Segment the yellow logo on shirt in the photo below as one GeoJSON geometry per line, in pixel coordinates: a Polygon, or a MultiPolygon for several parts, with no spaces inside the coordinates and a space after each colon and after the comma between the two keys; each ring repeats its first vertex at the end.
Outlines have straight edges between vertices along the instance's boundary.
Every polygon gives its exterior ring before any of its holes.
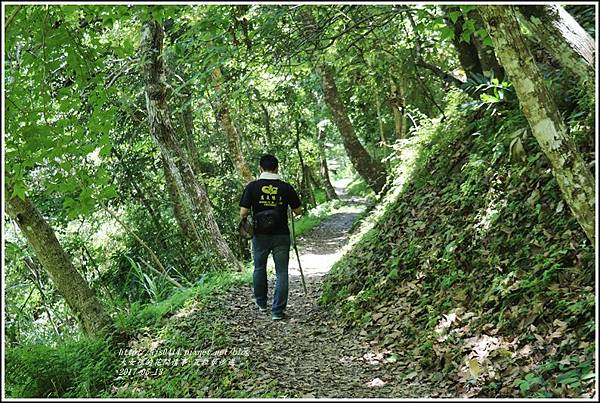
{"type": "Polygon", "coordinates": [[[263,206],[270,207],[275,207],[283,204],[281,196],[276,196],[278,193],[278,187],[271,185],[266,185],[261,188],[262,194],[260,198],[259,204],[263,206]]]}
{"type": "Polygon", "coordinates": [[[266,185],[268,186],[263,186],[261,189],[263,193],[271,195],[274,195],[278,193],[278,188],[271,185],[266,185]]]}

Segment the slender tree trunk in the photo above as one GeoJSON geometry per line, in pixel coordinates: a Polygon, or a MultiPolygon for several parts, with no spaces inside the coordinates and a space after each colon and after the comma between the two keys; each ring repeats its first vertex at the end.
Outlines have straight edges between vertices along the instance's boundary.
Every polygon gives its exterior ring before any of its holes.
{"type": "Polygon", "coordinates": [[[380,144],[383,146],[387,144],[385,137],[385,135],[383,125],[383,120],[381,114],[381,104],[380,100],[378,96],[376,96],[375,99],[376,110],[377,116],[378,126],[380,138],[380,144]]]}
{"type": "Polygon", "coordinates": [[[408,19],[415,37],[414,43],[415,61],[415,65],[421,67],[425,68],[431,71],[448,85],[452,85],[461,90],[465,81],[451,73],[446,72],[434,64],[425,61],[421,52],[421,41],[417,27],[413,17],[410,11],[405,14],[408,19]]]}
{"type": "Polygon", "coordinates": [[[395,133],[397,138],[401,139],[405,137],[406,130],[406,126],[405,103],[404,92],[401,85],[397,85],[393,79],[390,79],[390,103],[394,118],[395,126],[395,133]]]}
{"type": "Polygon", "coordinates": [[[155,228],[156,232],[156,238],[158,242],[162,247],[167,247],[163,239],[162,234],[164,234],[164,230],[161,224],[159,215],[153,207],[135,180],[130,181],[135,192],[134,197],[137,198],[147,211],[155,228]]]}
{"type": "Polygon", "coordinates": [[[304,183],[303,186],[303,190],[306,195],[307,204],[313,206],[313,207],[317,205],[314,193],[315,182],[314,182],[310,168],[308,165],[303,165],[303,179],[304,183]]]}
{"type": "Polygon", "coordinates": [[[314,168],[311,166],[307,166],[307,176],[311,185],[312,199],[314,200],[315,206],[317,205],[317,201],[315,195],[315,190],[324,190],[324,185],[319,175],[315,174],[314,168]]]}
{"type": "Polygon", "coordinates": [[[327,197],[328,200],[335,200],[339,199],[339,198],[331,182],[330,178],[325,149],[325,127],[318,127],[318,136],[317,136],[319,148],[320,164],[320,173],[327,197]]]}
{"type": "Polygon", "coordinates": [[[466,75],[467,79],[472,78],[474,75],[483,73],[481,64],[477,50],[472,41],[467,42],[461,39],[463,32],[463,27],[465,20],[461,13],[455,23],[449,18],[450,12],[461,11],[457,6],[448,6],[443,8],[446,14],[444,18],[447,26],[455,31],[452,41],[458,53],[460,63],[466,75]]]}
{"type": "Polygon", "coordinates": [[[260,103],[260,107],[262,111],[263,115],[263,123],[265,127],[265,134],[267,141],[267,145],[270,149],[272,142],[272,137],[270,120],[270,116],[267,107],[262,103],[260,103]]]}
{"type": "MultiPolygon", "coordinates": [[[[73,265],[70,258],[59,242],[53,230],[38,210],[27,197],[24,201],[18,197],[11,197],[6,204],[6,210],[9,216],[15,221],[37,257],[48,273],[54,285],[58,291],[65,299],[69,307],[80,325],[83,332],[88,335],[99,335],[104,333],[111,321],[94,292],[73,265]]],[[[8,189],[7,194],[12,194],[12,189],[8,189]]]]}
{"type": "Polygon", "coordinates": [[[185,206],[185,200],[180,193],[174,177],[169,168],[169,164],[163,154],[161,158],[167,188],[173,207],[173,213],[184,237],[193,245],[197,243],[203,244],[190,212],[191,209],[185,206]]]}
{"type": "Polygon", "coordinates": [[[295,120],[295,130],[296,132],[295,147],[297,151],[301,167],[302,178],[300,187],[300,191],[301,197],[306,204],[310,206],[316,206],[314,195],[311,190],[309,174],[308,169],[304,162],[303,156],[300,149],[300,129],[299,125],[298,120],[295,120]]]}
{"type": "Polygon", "coordinates": [[[267,149],[270,149],[273,141],[272,134],[271,124],[271,120],[269,112],[267,108],[260,92],[256,87],[252,87],[252,91],[253,91],[256,97],[256,101],[261,109],[262,115],[262,119],[265,131],[265,134],[267,149]]]}
{"type": "Polygon", "coordinates": [[[181,114],[181,118],[183,123],[183,132],[184,138],[183,145],[186,150],[195,175],[201,175],[200,160],[198,151],[194,137],[193,109],[192,106],[192,96],[188,89],[184,94],[183,101],[183,105],[181,114]]]}
{"type": "MultiPolygon", "coordinates": [[[[334,121],[342,137],[343,144],[351,162],[356,170],[371,188],[377,193],[381,192],[385,185],[387,174],[385,167],[381,162],[373,158],[367,151],[360,142],[357,136],[349,118],[345,107],[338,93],[331,67],[324,63],[313,66],[315,71],[321,79],[322,88],[324,93],[325,101],[329,107],[332,113],[334,121]]],[[[309,10],[305,8],[300,14],[302,23],[313,44],[317,47],[320,34],[317,23],[309,10]]]]}
{"type": "Polygon", "coordinates": [[[145,196],[145,195],[134,176],[131,172],[126,162],[124,162],[122,154],[114,147],[112,151],[120,162],[124,173],[127,179],[127,183],[131,184],[133,189],[130,193],[132,197],[140,201],[140,202],[148,212],[150,216],[157,233],[156,239],[161,246],[166,247],[162,234],[164,234],[164,229],[162,228],[160,215],[145,196]]]}
{"type": "Polygon", "coordinates": [[[52,317],[50,310],[48,301],[45,294],[43,290],[43,285],[41,280],[39,271],[37,266],[29,256],[24,257],[24,261],[29,270],[30,270],[32,281],[40,294],[42,302],[48,318],[57,336],[60,336],[60,332],[57,326],[52,317]]]}
{"type": "MultiPolygon", "coordinates": [[[[487,46],[480,42],[476,35],[471,35],[471,38],[478,52],[482,70],[484,74],[489,77],[493,75],[493,77],[497,78],[500,82],[504,79],[505,73],[503,68],[496,57],[492,46],[487,46]]],[[[475,8],[467,14],[468,18],[474,21],[476,29],[484,28],[484,24],[480,14],[475,8]]]]}
{"type": "Polygon", "coordinates": [[[595,75],[594,61],[595,57],[595,41],[562,6],[554,4],[548,5],[523,5],[515,7],[532,33],[535,40],[539,41],[550,54],[565,68],[570,70],[581,79],[586,82],[590,90],[594,91],[595,75]]]}
{"type": "Polygon", "coordinates": [[[331,68],[328,66],[321,66],[316,69],[322,80],[322,85],[326,102],[331,110],[334,121],[342,137],[344,146],[353,165],[357,171],[365,180],[370,187],[377,193],[382,190],[386,182],[386,177],[387,173],[383,164],[372,157],[363,146],[358,139],[349,118],[345,107],[339,96],[331,68]]]}
{"type": "Polygon", "coordinates": [[[240,264],[223,238],[214,216],[206,191],[195,175],[189,162],[183,153],[176,138],[170,118],[170,113],[166,100],[166,89],[164,61],[162,55],[164,33],[161,24],[155,21],[148,21],[143,24],[140,42],[141,55],[146,62],[143,68],[146,102],[149,122],[152,136],[166,160],[180,195],[188,200],[186,204],[192,207],[194,221],[203,222],[202,233],[200,237],[206,250],[214,250],[223,262],[213,262],[212,267],[218,267],[229,264],[241,269],[240,264]]]}
{"type": "Polygon", "coordinates": [[[251,182],[254,178],[241,150],[240,143],[240,137],[238,132],[231,119],[227,102],[226,97],[222,88],[223,80],[223,76],[219,66],[212,71],[214,85],[218,98],[216,103],[217,107],[216,114],[217,119],[227,136],[228,143],[228,147],[238,172],[242,177],[246,183],[251,182]]]}
{"type": "Polygon", "coordinates": [[[594,247],[595,233],[595,184],[594,179],[577,148],[572,138],[567,132],[564,122],[545,86],[542,76],[531,54],[526,46],[513,8],[509,6],[481,6],[480,11],[488,30],[499,58],[514,86],[525,116],[541,148],[551,163],[553,173],[568,205],[594,247]]]}

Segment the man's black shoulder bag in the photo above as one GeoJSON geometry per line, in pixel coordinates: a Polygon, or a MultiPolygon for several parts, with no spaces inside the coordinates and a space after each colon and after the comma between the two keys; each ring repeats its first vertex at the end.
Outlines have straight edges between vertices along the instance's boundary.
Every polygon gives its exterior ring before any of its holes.
{"type": "Polygon", "coordinates": [[[279,212],[274,208],[258,212],[253,214],[253,218],[254,226],[255,231],[263,232],[267,232],[272,230],[278,227],[281,222],[281,218],[279,212]]]}

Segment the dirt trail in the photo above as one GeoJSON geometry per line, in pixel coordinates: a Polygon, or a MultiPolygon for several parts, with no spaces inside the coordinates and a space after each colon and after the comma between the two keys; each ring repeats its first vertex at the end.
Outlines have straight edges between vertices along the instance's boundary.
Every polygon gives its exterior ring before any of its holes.
{"type": "MultiPolygon", "coordinates": [[[[297,240],[308,290],[308,297],[304,296],[294,251],[290,252],[290,288],[287,312],[290,318],[284,321],[272,321],[269,314],[260,313],[254,305],[251,285],[237,287],[222,295],[214,303],[224,309],[225,314],[224,321],[234,344],[232,348],[245,348],[250,352],[254,366],[253,371],[258,378],[246,385],[239,385],[242,389],[257,391],[263,389],[261,385],[270,384],[286,397],[344,398],[405,397],[429,397],[429,387],[406,379],[407,366],[394,361],[389,352],[365,341],[355,332],[347,332],[336,324],[335,316],[316,304],[321,292],[323,277],[340,256],[342,248],[349,238],[349,232],[358,212],[335,214],[297,240]]],[[[274,274],[269,275],[269,298],[273,298],[274,274]]],[[[361,201],[346,197],[342,194],[346,203],[353,204],[361,201]]]]}

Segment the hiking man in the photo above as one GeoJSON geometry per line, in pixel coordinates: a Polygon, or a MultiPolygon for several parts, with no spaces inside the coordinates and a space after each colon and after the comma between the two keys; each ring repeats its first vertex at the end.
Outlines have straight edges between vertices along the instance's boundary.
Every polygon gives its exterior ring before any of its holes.
{"type": "Polygon", "coordinates": [[[291,185],[281,180],[278,174],[278,161],[276,157],[267,153],[260,157],[259,168],[261,173],[258,179],[249,183],[245,188],[240,201],[240,216],[242,220],[247,219],[251,208],[254,227],[254,233],[252,240],[253,260],[254,264],[253,283],[255,302],[261,312],[267,312],[267,297],[268,291],[266,266],[268,257],[272,251],[276,274],[276,280],[271,311],[273,320],[283,319],[288,297],[288,275],[289,253],[291,242],[287,219],[287,208],[289,204],[295,215],[302,214],[301,204],[297,193],[291,185]]]}

